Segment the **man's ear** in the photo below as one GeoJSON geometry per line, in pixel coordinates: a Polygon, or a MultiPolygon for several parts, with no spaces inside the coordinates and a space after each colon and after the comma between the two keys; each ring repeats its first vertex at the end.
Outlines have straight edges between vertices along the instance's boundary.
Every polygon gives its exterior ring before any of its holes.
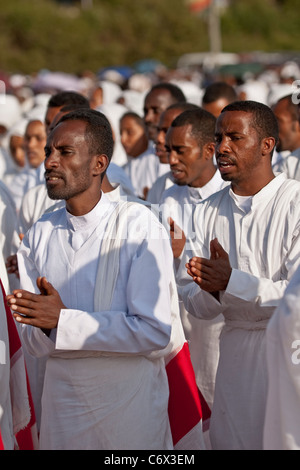
{"type": "Polygon", "coordinates": [[[93,176],[97,176],[100,175],[105,172],[109,164],[109,160],[107,156],[105,154],[95,155],[95,164],[93,168],[93,176]]]}
{"type": "Polygon", "coordinates": [[[209,160],[213,158],[215,151],[215,144],[213,142],[209,142],[203,145],[203,154],[205,158],[205,159],[209,160]]]}
{"type": "Polygon", "coordinates": [[[262,140],[262,153],[263,155],[267,155],[271,153],[275,146],[276,142],[275,143],[275,138],[271,137],[267,137],[262,140]]]}

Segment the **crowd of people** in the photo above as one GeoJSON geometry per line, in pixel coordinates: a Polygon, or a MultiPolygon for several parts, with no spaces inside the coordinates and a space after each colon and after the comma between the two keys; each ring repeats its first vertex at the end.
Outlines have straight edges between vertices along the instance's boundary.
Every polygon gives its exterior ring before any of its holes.
{"type": "Polygon", "coordinates": [[[268,69],[239,83],[231,77],[208,76],[204,82],[196,72],[183,75],[180,71],[135,74],[125,81],[115,70],[98,79],[90,76],[71,83],[51,73],[37,89],[15,75],[0,105],[0,276],[2,284],[1,321],[0,376],[0,446],[5,449],[30,448],[45,450],[241,450],[300,449],[300,353],[300,313],[299,309],[300,255],[300,113],[298,90],[300,69],[295,62],[285,62],[276,70],[268,69]],[[12,343],[18,344],[18,362],[12,354],[12,343]],[[23,436],[28,429],[31,444],[23,436]]]}

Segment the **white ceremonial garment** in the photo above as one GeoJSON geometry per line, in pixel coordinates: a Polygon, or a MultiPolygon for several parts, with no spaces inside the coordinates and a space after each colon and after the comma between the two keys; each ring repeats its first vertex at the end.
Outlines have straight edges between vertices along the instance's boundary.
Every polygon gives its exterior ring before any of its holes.
{"type": "Polygon", "coordinates": [[[124,148],[121,142],[120,127],[120,120],[123,115],[128,111],[128,108],[119,103],[115,102],[105,102],[100,106],[96,108],[96,109],[105,115],[109,121],[111,125],[113,132],[114,143],[113,154],[110,160],[115,164],[121,167],[127,163],[128,159],[124,148]]]}
{"type": "Polygon", "coordinates": [[[194,215],[195,235],[194,240],[187,240],[185,253],[178,271],[178,288],[187,310],[198,318],[211,319],[222,313],[226,319],[220,338],[220,356],[216,379],[214,401],[210,426],[210,437],[213,449],[261,449],[263,445],[263,431],[267,389],[267,373],[265,343],[265,333],[267,324],[279,302],[288,283],[299,263],[300,245],[300,183],[293,180],[288,180],[284,174],[280,174],[253,197],[251,210],[246,213],[238,207],[230,186],[197,205],[194,215]],[[226,290],[220,293],[220,303],[213,295],[200,289],[186,272],[185,263],[194,255],[210,259],[210,241],[216,238],[229,255],[232,272],[226,290]]]}
{"type": "Polygon", "coordinates": [[[24,196],[29,189],[38,185],[44,182],[44,162],[36,168],[29,167],[25,169],[13,178],[10,185],[10,191],[13,198],[16,204],[17,212],[19,212],[22,202],[24,196]]]}
{"type": "Polygon", "coordinates": [[[272,164],[273,172],[281,172],[281,170],[280,169],[283,163],[283,160],[292,152],[288,151],[284,151],[278,152],[275,148],[272,157],[272,164]]]}
{"type": "Polygon", "coordinates": [[[297,149],[293,151],[280,162],[276,168],[276,170],[280,172],[284,172],[287,176],[289,178],[294,179],[298,181],[300,181],[300,148],[297,149]]]}
{"type": "Polygon", "coordinates": [[[172,254],[167,234],[151,212],[140,204],[136,204],[130,209],[128,226],[120,252],[120,264],[110,311],[94,311],[94,290],[100,250],[107,223],[116,205],[103,194],[99,203],[89,214],[82,217],[72,217],[63,209],[44,215],[27,233],[18,252],[19,269],[22,288],[37,292],[35,284],[37,276],[44,275],[60,293],[63,302],[69,308],[61,310],[58,326],[48,338],[39,328],[22,327],[23,339],[30,353],[40,356],[48,355],[43,393],[40,443],[41,449],[171,449],[172,445],[167,411],[168,399],[168,384],[163,357],[151,360],[148,356],[157,350],[164,349],[169,341],[171,329],[170,297],[169,286],[172,273],[172,254]]]}
{"type": "Polygon", "coordinates": [[[8,188],[1,180],[0,182],[0,250],[1,254],[0,261],[0,275],[6,292],[19,287],[19,282],[15,275],[16,274],[8,274],[5,265],[6,259],[17,251],[20,243],[18,232],[18,221],[15,203],[8,188]]]}
{"type": "Polygon", "coordinates": [[[137,196],[144,198],[144,189],[146,188],[150,189],[158,178],[169,171],[170,169],[169,165],[164,164],[160,163],[159,158],[155,155],[152,143],[151,143],[146,151],[138,157],[134,158],[128,157],[129,161],[123,167],[126,173],[129,177],[136,192],[137,196]]]}
{"type": "Polygon", "coordinates": [[[299,301],[300,295],[300,266],[298,268],[286,289],[282,299],[269,322],[266,333],[266,343],[268,374],[268,390],[264,432],[264,450],[300,450],[300,305],[299,301]]]}
{"type": "Polygon", "coordinates": [[[41,183],[33,187],[28,190],[23,197],[18,216],[20,233],[25,234],[30,227],[43,215],[46,210],[58,202],[49,198],[47,190],[45,183],[41,183]]]}
{"type": "MultiPolygon", "coordinates": [[[[167,171],[169,172],[165,173],[157,179],[149,190],[146,199],[148,201],[152,204],[159,204],[161,200],[163,194],[165,190],[169,189],[174,184],[174,180],[171,171],[167,171]]],[[[169,166],[168,164],[168,168],[170,168],[169,166]]]]}
{"type": "MultiPolygon", "coordinates": [[[[25,234],[29,229],[44,213],[53,211],[65,207],[65,201],[63,200],[56,201],[48,197],[46,185],[43,183],[29,190],[24,197],[19,214],[20,233],[25,234]]],[[[30,354],[25,349],[24,354],[25,354],[32,394],[35,408],[38,430],[40,425],[41,405],[41,401],[44,378],[46,358],[37,358],[30,354]]],[[[119,184],[115,189],[105,194],[111,201],[117,201],[121,198],[127,200],[139,200],[134,196],[130,196],[127,186],[125,188],[119,184]]],[[[120,174],[113,171],[112,177],[120,174]]],[[[144,203],[140,199],[139,202],[144,203]]],[[[109,168],[112,164],[111,162],[109,168]]]]}
{"type": "Polygon", "coordinates": [[[108,167],[107,170],[107,174],[109,181],[113,186],[117,185],[121,185],[122,189],[129,195],[133,195],[136,194],[134,188],[130,179],[122,167],[112,162],[110,162],[108,167]]]}
{"type": "MultiPolygon", "coordinates": [[[[209,407],[212,408],[215,384],[215,379],[219,356],[219,337],[224,323],[224,319],[222,314],[211,320],[202,320],[191,315],[185,308],[181,299],[180,302],[180,311],[185,334],[188,341],[197,384],[209,407]]],[[[194,188],[187,185],[180,186],[175,184],[163,193],[161,200],[160,209],[164,215],[163,220],[172,217],[176,224],[182,228],[187,238],[192,236],[193,228],[192,223],[193,213],[197,204],[229,184],[221,178],[219,170],[217,170],[212,178],[206,185],[201,188],[194,188]]],[[[175,266],[181,261],[175,260],[175,266]]]]}

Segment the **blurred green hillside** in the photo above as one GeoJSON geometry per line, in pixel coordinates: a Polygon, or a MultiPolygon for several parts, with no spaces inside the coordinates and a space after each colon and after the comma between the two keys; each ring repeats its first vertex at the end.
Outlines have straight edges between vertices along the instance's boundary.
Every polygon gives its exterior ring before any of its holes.
{"type": "MultiPolygon", "coordinates": [[[[123,64],[131,65],[138,60],[146,58],[155,58],[170,67],[174,66],[181,55],[188,52],[209,51],[209,42],[206,15],[197,16],[190,13],[184,0],[93,0],[91,9],[82,9],[80,1],[32,0],[0,0],[0,69],[9,72],[33,73],[45,68],[53,71],[58,70],[71,73],[79,73],[85,70],[97,71],[102,67],[123,64]]],[[[293,51],[300,50],[300,15],[299,0],[230,0],[221,15],[222,45],[224,52],[245,52],[254,50],[269,51],[293,51]]]]}

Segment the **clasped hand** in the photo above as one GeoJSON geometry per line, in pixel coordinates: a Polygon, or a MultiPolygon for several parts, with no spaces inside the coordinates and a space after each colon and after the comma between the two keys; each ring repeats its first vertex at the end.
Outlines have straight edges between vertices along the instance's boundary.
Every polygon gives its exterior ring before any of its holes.
{"type": "Polygon", "coordinates": [[[228,255],[216,238],[210,242],[210,247],[211,255],[210,259],[195,257],[191,258],[187,264],[186,263],[187,272],[200,287],[207,292],[214,293],[225,290],[228,284],[232,269],[230,263],[228,255]]]}
{"type": "Polygon", "coordinates": [[[63,303],[57,290],[49,283],[45,277],[39,277],[36,282],[41,294],[35,294],[25,290],[19,289],[14,290],[12,294],[7,295],[6,299],[9,307],[10,307],[17,322],[38,327],[44,330],[50,330],[57,326],[61,309],[66,308],[63,303]]]}

